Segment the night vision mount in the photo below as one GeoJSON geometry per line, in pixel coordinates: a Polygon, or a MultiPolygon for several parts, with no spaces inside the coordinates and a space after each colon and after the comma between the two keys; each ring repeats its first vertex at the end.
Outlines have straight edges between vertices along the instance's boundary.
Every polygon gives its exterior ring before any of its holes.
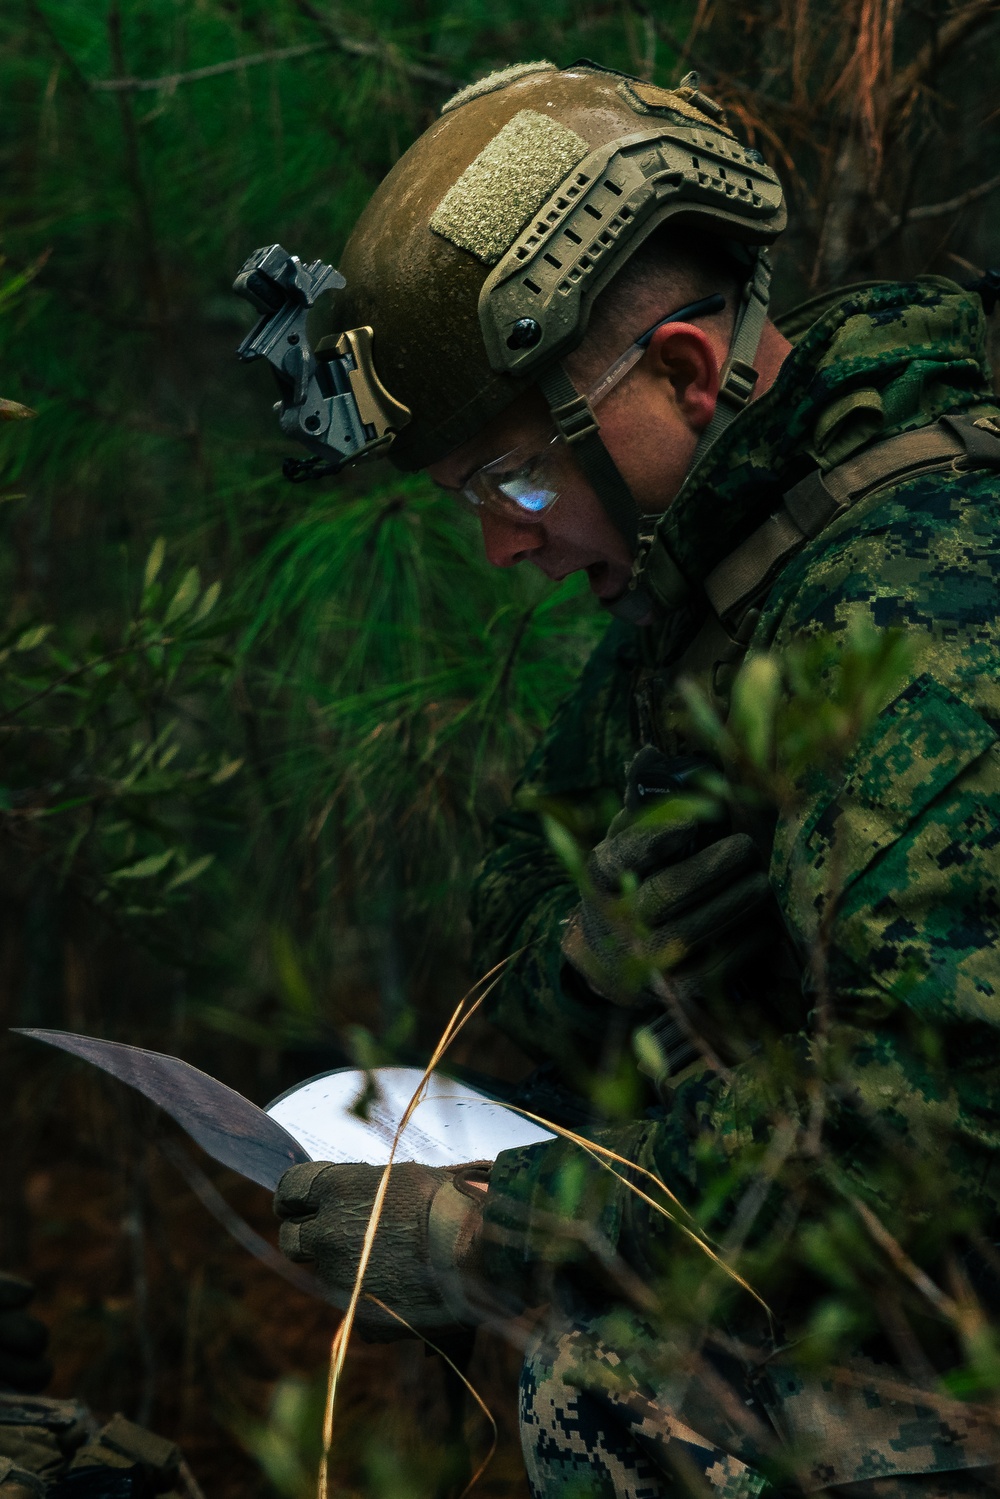
{"type": "Polygon", "coordinates": [[[386,448],[410,419],[410,409],[390,396],[375,373],[372,357],[372,328],[364,326],[321,340],[314,351],[310,345],[307,328],[308,312],[323,293],[343,289],[346,280],[333,267],[318,260],[306,264],[277,244],[256,250],[244,264],[232,288],[262,314],[258,322],[237,349],[237,357],[245,363],[264,358],[275,372],[281,398],[276,407],[282,432],[306,446],[314,456],[307,459],[288,458],[283,465],[284,476],[294,482],[336,474],[349,465],[386,448]]]}

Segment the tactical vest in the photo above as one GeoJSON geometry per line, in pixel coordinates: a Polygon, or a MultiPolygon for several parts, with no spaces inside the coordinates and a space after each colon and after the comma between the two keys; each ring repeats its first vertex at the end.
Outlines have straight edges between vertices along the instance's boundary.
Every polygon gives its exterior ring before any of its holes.
{"type": "MultiPolygon", "coordinates": [[[[634,730],[642,743],[652,743],[671,756],[699,748],[685,739],[686,704],[677,684],[684,679],[700,687],[723,717],[727,716],[732,681],[750,645],[766,597],[785,567],[807,545],[860,502],[876,496],[889,485],[932,472],[960,472],[976,468],[1000,468],[1000,417],[945,416],[931,425],[878,442],[823,475],[817,469],[786,491],[777,510],[709,573],[700,587],[708,606],[703,623],[682,653],[668,665],[639,670],[633,691],[634,730]]],[[[693,592],[661,539],[655,537],[648,554],[641,584],[666,613],[691,606],[693,592]]],[[[667,1013],[647,1027],[656,1041],[655,1054],[662,1058],[662,1071],[652,1080],[661,1092],[700,1054],[685,1028],[667,1013]]],[[[775,949],[768,985],[775,1003],[799,993],[804,971],[800,956],[786,943],[775,949]]],[[[774,832],[773,813],[736,807],[731,828],[752,836],[765,863],[769,862],[774,832]]],[[[691,1025],[705,1029],[705,1017],[691,1017],[691,1025]]]]}
{"type": "Polygon", "coordinates": [[[817,469],[786,490],[777,509],[694,589],[683,575],[659,534],[654,536],[642,564],[641,586],[666,616],[682,607],[708,603],[703,624],[682,654],[666,666],[640,670],[633,693],[636,731],[641,743],[653,743],[669,754],[689,749],[676,725],[683,720],[683,700],[676,686],[681,679],[692,680],[707,693],[723,716],[727,714],[732,681],[750,644],[766,597],[788,563],[808,544],[863,501],[876,497],[885,488],[925,474],[1000,468],[1000,410],[996,417],[944,416],[931,425],[878,441],[824,474],[817,469]]]}

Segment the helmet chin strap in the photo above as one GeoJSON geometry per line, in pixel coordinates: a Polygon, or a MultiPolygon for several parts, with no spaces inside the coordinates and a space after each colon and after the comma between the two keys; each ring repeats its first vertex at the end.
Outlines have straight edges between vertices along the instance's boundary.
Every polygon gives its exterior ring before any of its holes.
{"type": "Polygon", "coordinates": [[[760,249],[756,256],[752,273],[745,285],[736,318],[729,353],[720,375],[720,385],[714,414],[699,438],[689,471],[693,470],[722,433],[751,400],[758,378],[754,363],[768,313],[772,269],[767,249],[760,249]]]}
{"type": "MultiPolygon", "coordinates": [[[[601,438],[599,424],[586,396],[578,392],[562,364],[551,367],[538,379],[557,430],[571,448],[583,472],[637,562],[627,593],[609,607],[611,612],[637,621],[647,616],[651,606],[641,587],[641,571],[656,516],[641,514],[630,489],[601,438]]],[[[745,285],[734,326],[729,352],[720,374],[720,385],[714,414],[698,439],[689,472],[696,467],[724,430],[750,402],[759,375],[753,364],[767,316],[772,270],[766,248],[755,254],[753,270],[745,285]]]]}
{"type": "Polygon", "coordinates": [[[545,371],[539,379],[539,385],[548,403],[556,429],[570,447],[586,478],[599,497],[605,511],[635,556],[638,548],[640,533],[640,513],[629,487],[600,436],[599,425],[586,395],[579,393],[561,363],[545,371]]]}

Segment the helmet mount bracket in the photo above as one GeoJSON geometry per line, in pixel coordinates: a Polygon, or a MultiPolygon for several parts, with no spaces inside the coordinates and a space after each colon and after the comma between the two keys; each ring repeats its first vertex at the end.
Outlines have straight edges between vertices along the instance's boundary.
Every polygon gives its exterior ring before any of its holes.
{"type": "Polygon", "coordinates": [[[322,293],[344,288],[344,276],[319,260],[306,264],[277,244],[261,248],[248,258],[234,282],[234,291],[261,312],[260,320],[238,347],[237,357],[245,363],[264,358],[275,374],[281,396],[277,406],[281,431],[308,447],[314,456],[308,459],[288,458],[283,465],[284,476],[294,482],[336,474],[349,465],[388,447],[410,419],[410,410],[387,391],[375,371],[372,354],[373,332],[369,326],[352,329],[333,339],[323,339],[314,351],[310,344],[307,326],[308,312],[322,293]]]}

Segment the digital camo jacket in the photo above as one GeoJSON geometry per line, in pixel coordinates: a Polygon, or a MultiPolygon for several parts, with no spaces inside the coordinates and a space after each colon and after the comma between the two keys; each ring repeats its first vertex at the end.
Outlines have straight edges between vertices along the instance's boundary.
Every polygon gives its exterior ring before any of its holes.
{"type": "MultiPolygon", "coordinates": [[[[820,630],[841,639],[856,618],[904,629],[913,649],[911,675],[835,779],[815,774],[766,840],[771,882],[785,927],[801,955],[823,934],[839,1042],[848,1048],[860,1093],[828,1129],[847,1187],[865,1195],[865,1133],[884,1125],[943,1138],[956,1199],[997,1204],[1000,1072],[1000,470],[982,468],[912,477],[879,490],[809,543],[782,571],[766,597],[749,648],[775,651],[820,630]],[[828,906],[833,862],[845,872],[833,910],[828,906]],[[918,1023],[933,1022],[934,1058],[918,1023]]],[[[915,283],[865,285],[816,302],[788,333],[795,345],[774,386],[740,416],[689,480],[661,524],[664,542],[689,583],[697,584],[774,510],[782,494],[815,464],[827,472],[874,440],[923,427],[945,413],[994,414],[980,305],[951,282],[931,277],[915,283]]],[[[628,1017],[563,981],[559,926],[579,897],[531,810],[511,810],[499,820],[474,893],[473,919],[480,970],[519,950],[499,991],[493,1018],[525,1051],[569,1074],[594,1070],[628,1017]]],[[[594,844],[621,803],[626,765],[641,743],[653,740],[669,752],[687,749],[670,671],[701,623],[694,604],[652,630],[613,622],[524,773],[519,804],[560,802],[594,844]]],[[[513,1285],[524,1278],[559,1214],[595,1223],[625,1261],[644,1273],[668,1252],[672,1230],[574,1144],[561,1141],[500,1155],[488,1194],[487,1217],[503,1244],[491,1250],[493,1273],[513,1285]]],[[[774,1101],[760,1067],[751,1060],[724,1078],[696,1068],[680,1080],[671,1104],[600,1128],[602,1143],[655,1172],[685,1201],[698,1202],[706,1164],[765,1147],[774,1101]]],[[[812,998],[805,986],[787,1019],[786,1045],[806,1049],[812,998]]]]}

